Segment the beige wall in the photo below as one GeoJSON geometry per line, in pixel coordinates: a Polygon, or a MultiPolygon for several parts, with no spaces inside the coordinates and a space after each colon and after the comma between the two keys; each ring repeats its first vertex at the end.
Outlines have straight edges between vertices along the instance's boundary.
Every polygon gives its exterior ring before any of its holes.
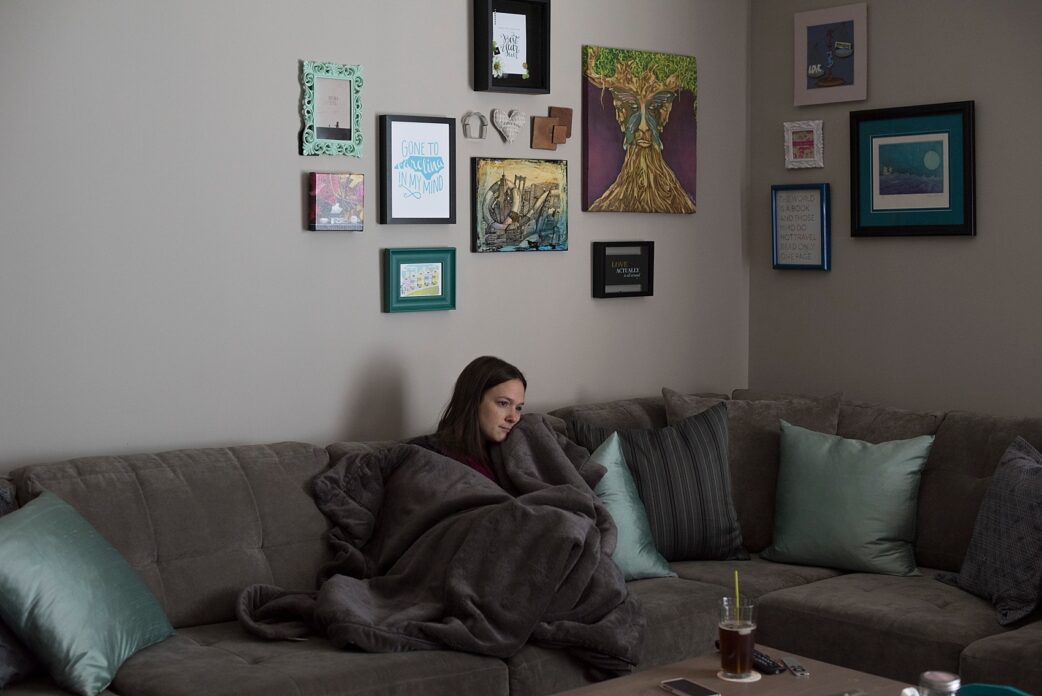
{"type": "Polygon", "coordinates": [[[872,0],[868,1],[869,100],[798,108],[792,105],[792,17],[795,12],[842,4],[826,0],[752,0],[750,37],[751,175],[748,236],[750,269],[750,385],[755,388],[824,393],[841,390],[850,398],[881,401],[908,408],[956,408],[1022,415],[1042,415],[1042,326],[1038,309],[1042,295],[1042,217],[1039,213],[1042,93],[1042,4],[1036,0],[872,0]],[[850,238],[848,113],[855,110],[963,100],[976,100],[977,238],[850,238]],[[770,185],[797,182],[827,182],[832,185],[833,270],[828,273],[771,269],[770,185]],[[782,123],[807,119],[825,120],[825,168],[797,171],[783,168],[782,123]]]}
{"type": "Polygon", "coordinates": [[[741,236],[746,178],[748,3],[711,0],[557,0],[553,5],[551,96],[474,93],[470,88],[470,4],[465,0],[314,0],[298,3],[176,2],[4,0],[0,5],[0,318],[0,469],[70,456],[292,439],[316,442],[408,436],[432,428],[460,368],[476,354],[495,353],[521,365],[530,378],[529,405],[535,411],[575,402],[657,393],[660,387],[725,390],[746,382],[748,359],[748,270],[741,236]],[[458,142],[457,226],[384,226],[376,224],[377,114],[461,115],[470,109],[517,108],[536,116],[552,104],[580,109],[580,46],[584,43],[695,54],[699,70],[698,214],[689,216],[581,213],[580,136],[554,154],[496,140],[458,142]],[[564,253],[477,255],[469,253],[469,160],[470,156],[563,157],[570,165],[570,250],[564,253]],[[362,64],[365,70],[363,159],[298,156],[299,59],[362,64]],[[382,247],[448,245],[459,248],[458,310],[394,316],[380,313],[379,256],[382,247]],[[637,238],[657,242],[656,296],[594,301],[590,296],[590,242],[637,238]],[[366,229],[360,233],[303,232],[303,174],[310,171],[361,171],[367,176],[366,229]]]}

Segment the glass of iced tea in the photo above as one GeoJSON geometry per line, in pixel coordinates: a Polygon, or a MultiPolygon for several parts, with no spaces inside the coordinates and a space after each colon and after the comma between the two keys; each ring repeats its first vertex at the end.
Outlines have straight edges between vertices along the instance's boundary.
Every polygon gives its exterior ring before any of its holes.
{"type": "Polygon", "coordinates": [[[720,604],[719,643],[721,662],[721,679],[746,680],[753,676],[754,672],[752,662],[753,651],[755,642],[756,610],[754,602],[747,598],[723,597],[720,604]]]}

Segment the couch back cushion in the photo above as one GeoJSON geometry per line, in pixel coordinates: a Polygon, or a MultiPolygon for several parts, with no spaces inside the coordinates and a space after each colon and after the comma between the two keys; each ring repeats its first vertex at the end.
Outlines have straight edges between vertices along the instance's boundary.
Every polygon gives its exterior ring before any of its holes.
{"type": "Polygon", "coordinates": [[[877,404],[851,401],[842,401],[840,407],[837,435],[849,439],[856,439],[875,444],[892,441],[909,439],[925,435],[935,435],[945,415],[943,412],[918,412],[899,409],[877,404]]]}
{"type": "MultiPolygon", "coordinates": [[[[664,403],[661,396],[622,399],[613,401],[563,407],[548,413],[562,419],[569,424],[578,421],[600,428],[611,430],[627,430],[661,428],[667,425],[664,403]]],[[[574,433],[569,429],[570,436],[574,440],[574,433]]]]}
{"type": "Polygon", "coordinates": [[[1037,449],[1042,449],[1042,418],[1008,418],[957,411],[946,414],[937,431],[937,435],[922,475],[918,510],[916,556],[918,563],[922,566],[958,572],[967,550],[980,506],[993,474],[1005,451],[1019,434],[1037,449]]]}
{"type": "Polygon", "coordinates": [[[233,620],[236,595],[249,584],[268,583],[295,590],[315,590],[318,571],[329,557],[324,536],[329,524],[310,498],[310,480],[329,466],[326,450],[306,444],[289,442],[276,444],[174,451],[156,454],[80,458],[60,463],[28,466],[13,473],[22,504],[47,489],[73,506],[123,555],[157,597],[173,626],[180,627],[233,620]]]}
{"type": "MultiPolygon", "coordinates": [[[[780,457],[781,420],[821,433],[835,434],[839,412],[840,394],[824,398],[792,397],[775,400],[738,398],[721,401],[727,405],[730,472],[735,505],[745,546],[750,552],[760,552],[772,542],[775,518],[776,494],[780,457]]],[[[668,421],[672,422],[698,412],[722,400],[686,395],[663,388],[668,421]]]]}

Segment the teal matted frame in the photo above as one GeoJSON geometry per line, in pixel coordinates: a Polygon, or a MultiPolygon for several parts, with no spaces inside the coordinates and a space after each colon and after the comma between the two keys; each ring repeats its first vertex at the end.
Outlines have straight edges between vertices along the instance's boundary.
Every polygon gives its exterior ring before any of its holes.
{"type": "Polygon", "coordinates": [[[975,236],[975,166],[974,101],[946,103],[850,112],[851,234],[855,237],[930,235],[975,236]]]}
{"type": "Polygon", "coordinates": [[[383,311],[387,313],[446,310],[456,309],[456,249],[452,247],[433,247],[429,248],[383,248],[383,311]]]}
{"type": "Polygon", "coordinates": [[[303,61],[301,70],[303,130],[301,136],[301,155],[348,155],[361,158],[363,152],[363,139],[361,125],[362,104],[361,95],[363,79],[361,66],[309,61],[303,61]]]}

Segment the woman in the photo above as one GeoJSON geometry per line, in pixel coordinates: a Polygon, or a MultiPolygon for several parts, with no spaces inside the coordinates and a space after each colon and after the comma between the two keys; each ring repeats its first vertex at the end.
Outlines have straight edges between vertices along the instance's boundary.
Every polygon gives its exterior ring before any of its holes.
{"type": "Polygon", "coordinates": [[[498,482],[492,469],[489,448],[492,444],[501,443],[521,418],[527,383],[520,369],[494,356],[482,356],[469,363],[457,378],[452,396],[434,434],[417,438],[410,442],[450,457],[472,468],[493,481],[498,482]]]}

